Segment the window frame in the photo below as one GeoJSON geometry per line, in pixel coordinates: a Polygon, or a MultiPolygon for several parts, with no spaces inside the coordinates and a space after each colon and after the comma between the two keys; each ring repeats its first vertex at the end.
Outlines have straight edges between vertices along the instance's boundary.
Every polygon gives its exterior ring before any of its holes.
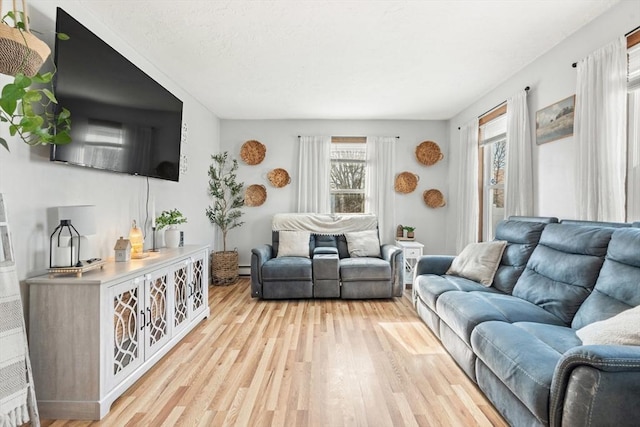
{"type": "MultiPolygon", "coordinates": [[[[330,188],[329,192],[331,200],[331,213],[356,215],[365,214],[366,212],[366,177],[364,180],[364,185],[362,189],[333,189],[330,182],[330,188]],[[334,195],[338,195],[341,194],[362,194],[362,212],[336,212],[335,210],[334,195]]],[[[331,144],[346,144],[352,145],[357,144],[366,144],[366,139],[366,137],[356,137],[334,136],[331,139],[331,144]]],[[[364,166],[364,171],[365,177],[368,170],[368,163],[366,159],[366,145],[365,145],[363,149],[365,156],[364,160],[356,159],[330,159],[330,167],[332,167],[334,162],[339,162],[362,163],[364,166]]],[[[332,146],[331,151],[333,151],[333,145],[332,146]]]]}

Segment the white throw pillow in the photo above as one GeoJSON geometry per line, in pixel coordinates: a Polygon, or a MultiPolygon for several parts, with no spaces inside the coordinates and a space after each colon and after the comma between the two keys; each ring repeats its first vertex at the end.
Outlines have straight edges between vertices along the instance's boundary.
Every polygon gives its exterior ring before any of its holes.
{"type": "Polygon", "coordinates": [[[491,286],[495,274],[501,261],[502,255],[507,244],[507,241],[492,241],[490,242],[472,243],[466,246],[460,254],[455,258],[446,274],[458,276],[476,281],[487,287],[491,286]]]}
{"type": "Polygon", "coordinates": [[[608,319],[591,323],[576,331],[577,336],[581,339],[584,345],[640,345],[640,306],[626,310],[608,319]]]}
{"type": "Polygon", "coordinates": [[[305,231],[279,231],[279,241],[277,257],[304,257],[309,258],[309,251],[310,233],[305,231]]]}
{"type": "Polygon", "coordinates": [[[377,230],[368,230],[364,231],[344,233],[349,253],[351,257],[381,257],[379,240],[377,230]]]}

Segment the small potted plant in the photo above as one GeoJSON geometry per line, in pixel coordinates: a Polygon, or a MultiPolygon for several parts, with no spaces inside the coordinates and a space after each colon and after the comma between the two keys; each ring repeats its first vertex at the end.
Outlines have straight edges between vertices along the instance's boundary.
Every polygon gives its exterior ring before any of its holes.
{"type": "Polygon", "coordinates": [[[160,230],[167,227],[164,234],[165,240],[165,245],[170,248],[175,248],[179,246],[180,240],[180,232],[177,227],[180,224],[187,223],[187,219],[177,208],[172,210],[168,210],[162,211],[161,215],[156,220],[156,226],[158,230],[160,230]]]}
{"type": "Polygon", "coordinates": [[[408,239],[412,239],[416,236],[414,236],[414,231],[416,227],[407,226],[403,226],[403,228],[406,232],[407,230],[407,237],[408,239]]]}

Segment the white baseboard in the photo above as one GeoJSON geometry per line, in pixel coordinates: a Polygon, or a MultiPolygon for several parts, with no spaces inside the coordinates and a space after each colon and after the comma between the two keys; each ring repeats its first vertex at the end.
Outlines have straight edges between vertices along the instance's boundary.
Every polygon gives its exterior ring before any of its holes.
{"type": "Polygon", "coordinates": [[[250,266],[239,266],[239,275],[244,276],[250,276],[250,266]]]}

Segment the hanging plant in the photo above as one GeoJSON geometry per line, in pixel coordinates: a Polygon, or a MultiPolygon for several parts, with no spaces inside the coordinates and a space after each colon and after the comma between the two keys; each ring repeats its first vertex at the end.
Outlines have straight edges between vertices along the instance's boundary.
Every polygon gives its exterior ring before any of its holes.
{"type": "MultiPolygon", "coordinates": [[[[42,74],[38,73],[42,64],[50,55],[50,50],[46,44],[33,35],[29,29],[28,18],[24,12],[25,4],[23,0],[23,11],[10,11],[3,16],[0,23],[0,57],[4,58],[0,66],[1,73],[15,76],[13,82],[5,85],[0,94],[0,121],[8,123],[10,136],[17,136],[29,145],[52,144],[66,144],[70,142],[71,113],[65,108],[61,108],[57,115],[55,110],[58,103],[54,94],[53,80],[56,70],[53,63],[54,71],[42,74]],[[39,87],[32,87],[35,83],[39,87]]],[[[9,151],[8,142],[0,136],[0,144],[9,151]]],[[[57,39],[67,40],[68,36],[63,33],[56,33],[57,39]]]]}

